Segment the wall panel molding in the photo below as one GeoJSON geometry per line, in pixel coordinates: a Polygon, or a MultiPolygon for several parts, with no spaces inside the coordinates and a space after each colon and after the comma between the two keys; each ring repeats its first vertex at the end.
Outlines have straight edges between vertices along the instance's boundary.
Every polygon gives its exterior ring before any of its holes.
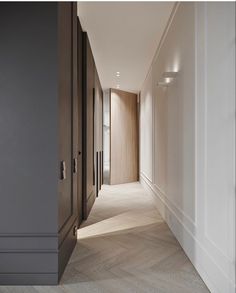
{"type": "Polygon", "coordinates": [[[145,172],[141,171],[140,170],[140,174],[144,177],[145,177],[145,179],[149,181],[151,184],[152,182],[152,178],[151,180],[150,176],[148,176],[145,172]]]}
{"type": "MultiPolygon", "coordinates": [[[[209,152],[208,147],[209,136],[215,129],[208,130],[208,121],[211,117],[209,111],[208,75],[210,69],[208,63],[208,47],[209,37],[208,28],[209,24],[208,13],[208,9],[212,9],[211,4],[203,3],[201,4],[195,4],[196,24],[196,62],[196,66],[195,70],[196,74],[196,144],[196,173],[196,192],[198,196],[195,203],[196,207],[197,223],[201,231],[200,237],[209,251],[214,255],[221,255],[229,261],[235,261],[235,244],[233,227],[232,223],[235,222],[234,217],[234,204],[229,194],[227,196],[227,215],[223,214],[228,220],[227,229],[223,229],[223,233],[227,232],[227,237],[223,236],[220,236],[227,240],[227,249],[223,248],[217,241],[212,238],[209,232],[209,228],[212,232],[212,227],[207,226],[209,225],[207,217],[211,217],[208,201],[209,168],[211,168],[208,155],[209,152]]],[[[219,180],[216,184],[224,184],[223,180],[219,180]]],[[[223,140],[230,144],[228,137],[223,140]]],[[[235,108],[235,103],[231,102],[232,106],[232,109],[235,108]]],[[[215,106],[211,101],[210,109],[215,106]]],[[[230,96],[227,96],[230,103],[230,96]]],[[[232,277],[232,272],[228,272],[232,277]]],[[[221,157],[225,157],[221,153],[221,157]]],[[[218,230],[221,227],[217,227],[218,230]]],[[[228,157],[228,152],[226,153],[228,157]]],[[[212,170],[210,174],[212,175],[212,170]]]]}
{"type": "Polygon", "coordinates": [[[169,209],[173,210],[178,218],[183,220],[179,220],[181,221],[188,226],[188,229],[193,232],[194,230],[195,232],[196,224],[184,211],[184,210],[179,207],[178,206],[175,202],[170,199],[166,194],[158,185],[154,184],[153,186],[156,193],[165,203],[169,208],[169,209]]]}
{"type": "MultiPolygon", "coordinates": [[[[146,114],[145,105],[141,103],[141,113],[143,121],[152,115],[152,132],[155,139],[146,149],[152,148],[152,180],[145,174],[145,170],[141,169],[140,176],[140,182],[153,197],[156,206],[210,290],[215,293],[235,293],[235,176],[235,66],[235,3],[222,3],[180,3],[176,7],[161,44],[158,49],[151,66],[152,82],[152,109],[146,114]],[[179,70],[176,80],[165,90],[157,89],[155,82],[162,76],[163,72],[173,70],[176,64],[179,70]],[[167,155],[161,140],[167,140],[167,155]],[[166,127],[164,113],[166,113],[168,127],[166,127]]],[[[144,81],[144,91],[149,92],[144,81]]]]}
{"type": "Polygon", "coordinates": [[[0,237],[0,252],[3,251],[23,251],[27,250],[32,251],[37,251],[41,250],[42,251],[49,250],[49,251],[53,250],[53,251],[57,250],[58,242],[58,235],[52,234],[43,234],[41,235],[31,234],[27,233],[29,234],[1,234],[0,237]]]}
{"type": "Polygon", "coordinates": [[[153,197],[155,205],[158,210],[163,218],[166,222],[189,258],[198,271],[210,290],[214,293],[219,293],[224,292],[231,293],[235,293],[235,285],[232,279],[227,276],[227,272],[231,271],[232,273],[234,270],[234,262],[227,260],[224,256],[219,254],[213,258],[212,256],[204,246],[197,238],[195,234],[197,231],[193,233],[178,216],[172,209],[160,196],[157,192],[152,184],[141,174],[140,181],[145,190],[153,197]],[[218,266],[220,262],[221,266],[218,266]],[[222,259],[224,261],[222,264],[222,259]]]}

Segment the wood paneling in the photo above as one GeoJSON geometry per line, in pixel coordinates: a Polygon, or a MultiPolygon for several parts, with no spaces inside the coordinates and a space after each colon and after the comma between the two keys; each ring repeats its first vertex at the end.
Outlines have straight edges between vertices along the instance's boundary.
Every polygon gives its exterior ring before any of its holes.
{"type": "Polygon", "coordinates": [[[77,84],[77,3],[63,2],[58,6],[59,42],[59,109],[60,113],[59,118],[59,157],[60,163],[65,161],[65,178],[59,180],[59,252],[59,279],[62,274],[72,251],[76,243],[77,209],[77,176],[73,166],[74,162],[77,158],[78,148],[78,134],[77,84]]]}
{"type": "Polygon", "coordinates": [[[60,111],[59,120],[60,139],[59,152],[59,161],[65,163],[65,178],[59,181],[59,231],[65,222],[71,215],[71,199],[70,201],[71,194],[71,152],[72,144],[71,146],[72,138],[71,128],[72,90],[72,70],[71,66],[72,62],[72,21],[71,6],[64,3],[59,7],[59,80],[59,107],[60,111]]]}
{"type": "Polygon", "coordinates": [[[132,182],[137,181],[138,177],[138,131],[137,124],[138,126],[137,109],[137,95],[132,93],[124,92],[125,91],[111,89],[111,98],[110,107],[111,124],[110,137],[111,141],[110,145],[111,151],[110,182],[112,184],[116,184],[132,182]]]}

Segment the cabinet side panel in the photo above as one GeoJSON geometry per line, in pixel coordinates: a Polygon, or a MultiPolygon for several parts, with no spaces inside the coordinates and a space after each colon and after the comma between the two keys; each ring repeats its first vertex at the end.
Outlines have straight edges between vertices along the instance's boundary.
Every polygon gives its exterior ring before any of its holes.
{"type": "Polygon", "coordinates": [[[57,3],[27,3],[0,3],[0,10],[0,138],[0,160],[1,164],[0,175],[0,284],[51,284],[57,281],[57,242],[58,190],[57,186],[58,182],[57,166],[58,158],[58,112],[57,23],[57,3]]]}
{"type": "Polygon", "coordinates": [[[1,163],[0,174],[0,192],[1,196],[0,215],[0,233],[54,233],[57,229],[57,179],[56,169],[58,157],[57,150],[58,141],[57,136],[57,117],[58,113],[57,102],[57,15],[56,4],[50,3],[13,3],[0,3],[0,36],[1,40],[0,55],[0,132],[1,139],[0,146],[0,159],[1,163]]]}

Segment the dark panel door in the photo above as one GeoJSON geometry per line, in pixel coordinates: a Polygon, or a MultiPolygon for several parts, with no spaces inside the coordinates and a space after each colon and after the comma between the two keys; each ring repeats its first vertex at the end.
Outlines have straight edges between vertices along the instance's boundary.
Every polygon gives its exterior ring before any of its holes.
{"type": "Polygon", "coordinates": [[[72,167],[71,163],[72,159],[72,118],[73,88],[72,77],[73,79],[72,62],[73,58],[72,54],[72,10],[70,4],[62,3],[59,6],[59,107],[60,113],[59,120],[60,142],[59,150],[60,162],[59,201],[59,231],[71,216],[72,214],[72,167]]]}
{"type": "Polygon", "coordinates": [[[73,190],[72,209],[72,213],[74,217],[78,216],[77,202],[78,200],[78,173],[78,83],[78,79],[77,74],[78,76],[77,60],[78,54],[77,49],[78,45],[77,22],[77,7],[76,2],[72,2],[72,37],[73,35],[72,44],[72,70],[73,74],[72,78],[73,90],[72,95],[73,93],[72,101],[73,99],[72,112],[72,118],[73,116],[72,123],[73,134],[72,141],[73,141],[72,146],[73,162],[72,160],[73,183],[73,190]]]}
{"type": "Polygon", "coordinates": [[[94,61],[91,49],[88,38],[86,33],[83,33],[83,216],[86,220],[95,200],[95,181],[94,158],[94,67],[95,69],[94,61]]]}
{"type": "Polygon", "coordinates": [[[61,275],[65,266],[76,243],[77,219],[77,166],[78,143],[77,134],[78,130],[77,87],[77,15],[76,2],[62,2],[58,4],[58,19],[59,63],[59,130],[60,134],[59,149],[59,197],[59,213],[58,217],[59,225],[59,276],[61,275]]]}
{"type": "Polygon", "coordinates": [[[78,56],[77,54],[78,60],[78,72],[77,70],[78,78],[78,166],[77,171],[78,193],[78,225],[80,225],[82,221],[83,216],[82,203],[82,155],[83,157],[82,148],[82,96],[82,45],[83,35],[81,25],[79,20],[77,17],[77,29],[78,43],[77,41],[78,47],[78,56]]]}

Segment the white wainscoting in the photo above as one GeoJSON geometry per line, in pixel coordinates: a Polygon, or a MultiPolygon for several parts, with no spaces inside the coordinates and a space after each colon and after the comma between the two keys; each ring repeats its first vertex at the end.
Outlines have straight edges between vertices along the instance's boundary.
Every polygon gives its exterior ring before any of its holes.
{"type": "MultiPolygon", "coordinates": [[[[235,293],[235,162],[235,3],[206,3],[182,3],[178,5],[170,20],[168,30],[154,59],[144,88],[143,95],[141,90],[141,120],[145,121],[147,117],[152,117],[149,131],[153,132],[153,138],[145,141],[144,148],[141,153],[141,159],[145,161],[147,149],[152,152],[148,157],[151,177],[141,165],[140,174],[140,180],[142,184],[155,200],[156,206],[178,240],[186,253],[211,291],[217,293],[235,293]],[[179,69],[179,76],[174,85],[167,90],[156,89],[156,82],[163,72],[173,70],[176,65],[179,69]],[[145,113],[142,108],[142,98],[147,92],[151,92],[153,106],[149,113],[145,107],[145,113]],[[175,114],[174,110],[179,106],[183,107],[173,121],[170,115],[175,114]],[[176,143],[177,153],[173,155],[174,149],[169,148],[172,141],[176,143]],[[165,173],[172,165],[174,169],[171,174],[165,173]],[[178,180],[181,180],[183,189],[178,189],[178,180]],[[188,36],[182,31],[188,27],[188,36]],[[176,127],[175,122],[183,121],[176,127]],[[178,171],[184,172],[179,176],[178,171]]],[[[141,122],[141,133],[145,132],[144,126],[141,122]]]]}

